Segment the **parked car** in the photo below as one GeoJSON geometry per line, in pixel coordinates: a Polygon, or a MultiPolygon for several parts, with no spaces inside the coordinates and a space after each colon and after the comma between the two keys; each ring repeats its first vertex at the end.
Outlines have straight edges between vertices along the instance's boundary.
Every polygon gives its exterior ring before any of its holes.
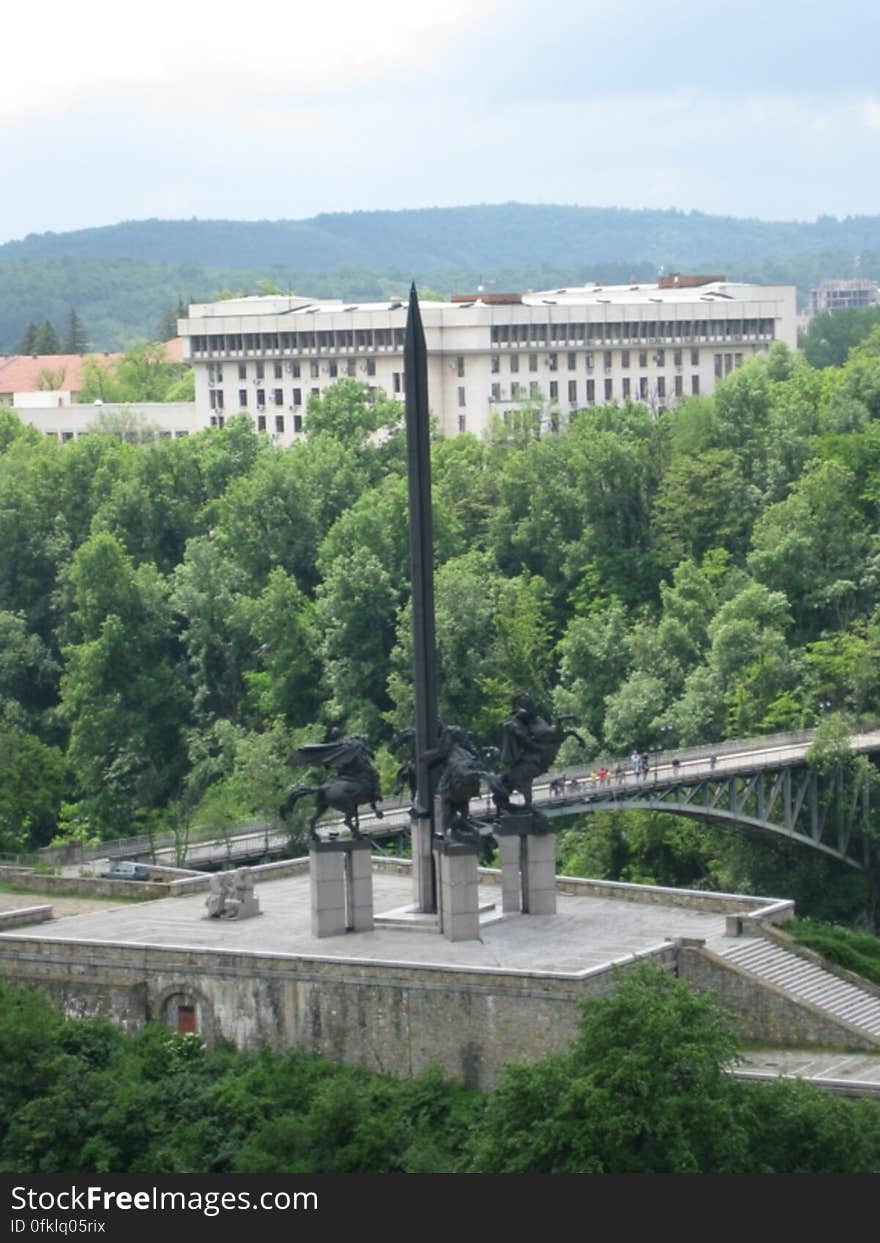
{"type": "Polygon", "coordinates": [[[102,873],[102,878],[113,879],[136,880],[149,880],[151,873],[149,866],[129,861],[120,861],[113,865],[108,872],[102,873]]]}

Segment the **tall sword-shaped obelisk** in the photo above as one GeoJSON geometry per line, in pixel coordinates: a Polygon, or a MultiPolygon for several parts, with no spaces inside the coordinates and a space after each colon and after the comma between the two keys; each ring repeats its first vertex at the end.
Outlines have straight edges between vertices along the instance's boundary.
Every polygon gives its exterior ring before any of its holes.
{"type": "Polygon", "coordinates": [[[413,869],[416,907],[422,912],[436,911],[436,887],[433,872],[432,846],[435,785],[430,755],[436,749],[438,725],[434,598],[433,583],[433,535],[427,361],[427,348],[414,282],[410,292],[405,336],[404,353],[411,578],[415,724],[416,793],[412,829],[413,869]]]}

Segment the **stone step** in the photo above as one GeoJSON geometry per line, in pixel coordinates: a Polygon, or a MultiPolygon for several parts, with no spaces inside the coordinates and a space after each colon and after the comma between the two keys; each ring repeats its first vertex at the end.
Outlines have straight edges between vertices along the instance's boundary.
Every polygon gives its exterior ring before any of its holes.
{"type": "Polygon", "coordinates": [[[835,976],[824,968],[760,938],[717,943],[711,947],[724,958],[794,996],[820,1007],[839,1020],[855,1025],[875,1036],[880,1035],[880,999],[835,976]]]}

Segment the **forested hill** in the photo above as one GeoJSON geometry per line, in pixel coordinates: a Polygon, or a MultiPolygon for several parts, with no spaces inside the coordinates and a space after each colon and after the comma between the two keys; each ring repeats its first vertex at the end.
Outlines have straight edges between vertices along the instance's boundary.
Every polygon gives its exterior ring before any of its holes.
{"type": "Polygon", "coordinates": [[[823,278],[861,275],[880,280],[880,216],[842,220],[824,217],[813,223],[773,223],[680,212],[509,204],[505,205],[332,214],[299,221],[135,221],[73,232],[36,234],[0,247],[0,353],[15,353],[29,323],[62,325],[74,308],[94,350],[119,350],[135,339],[160,339],[173,333],[176,317],[189,302],[213,299],[222,290],[247,293],[290,288],[313,297],[339,297],[352,300],[399,296],[414,277],[420,288],[445,296],[484,283],[487,289],[538,289],[595,280],[605,283],[653,280],[659,269],[722,272],[732,279],[797,285],[803,306],[810,286],[823,278]]]}
{"type": "Polygon", "coordinates": [[[308,271],[324,271],[347,265],[365,265],[374,269],[400,268],[419,272],[446,267],[499,268],[544,264],[635,262],[692,267],[720,257],[732,261],[775,258],[826,251],[859,252],[880,249],[880,216],[848,218],[821,217],[814,222],[770,222],[671,210],[643,210],[513,203],[425,209],[324,214],[305,220],[255,221],[200,220],[170,221],[151,219],[64,233],[33,234],[0,247],[0,259],[43,259],[59,257],[123,258],[162,262],[250,268],[281,264],[308,271]]]}

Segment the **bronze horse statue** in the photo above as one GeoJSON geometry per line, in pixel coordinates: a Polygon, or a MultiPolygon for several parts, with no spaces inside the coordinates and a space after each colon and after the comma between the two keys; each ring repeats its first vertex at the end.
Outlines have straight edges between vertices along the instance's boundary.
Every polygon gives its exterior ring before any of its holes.
{"type": "Polygon", "coordinates": [[[295,803],[302,797],[315,796],[315,811],[309,823],[309,835],[312,840],[318,840],[316,825],[321,816],[331,808],[342,813],[344,823],[354,838],[360,839],[358,807],[367,802],[379,819],[384,815],[377,805],[382,799],[378,772],[373,763],[374,752],[367,739],[359,734],[342,738],[335,729],[326,743],[308,744],[293,752],[288,762],[292,764],[318,764],[336,768],[336,778],[319,785],[293,785],[278,812],[284,820],[288,817],[295,803]]]}
{"type": "Polygon", "coordinates": [[[516,809],[509,799],[516,790],[522,795],[526,807],[531,809],[533,794],[532,789],[534,780],[552,766],[563,742],[569,738],[575,738],[582,746],[586,746],[585,740],[573,729],[567,727],[567,722],[580,723],[580,718],[573,714],[559,717],[555,722],[549,722],[541,716],[531,697],[524,692],[514,696],[511,715],[504,723],[504,738],[501,754],[502,771],[498,779],[500,795],[492,795],[498,812],[510,812],[516,809]]]}
{"type": "Polygon", "coordinates": [[[437,763],[443,766],[437,788],[441,806],[440,829],[443,836],[462,835],[472,836],[479,831],[469,820],[469,801],[480,794],[482,780],[486,779],[493,797],[502,797],[504,792],[497,776],[486,768],[486,761],[477,748],[470,733],[459,726],[444,725],[441,731],[436,756],[437,763]]]}

